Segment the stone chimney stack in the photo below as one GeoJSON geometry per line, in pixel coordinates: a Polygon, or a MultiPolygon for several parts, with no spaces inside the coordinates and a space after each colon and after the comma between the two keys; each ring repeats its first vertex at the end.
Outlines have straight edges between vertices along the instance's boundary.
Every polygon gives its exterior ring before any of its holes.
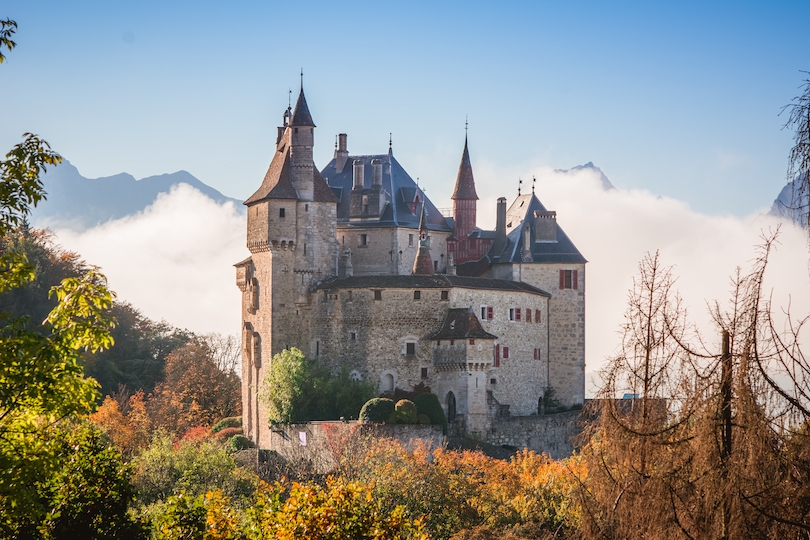
{"type": "Polygon", "coordinates": [[[335,153],[336,165],[335,163],[336,171],[339,173],[343,172],[343,170],[348,160],[347,139],[347,134],[343,133],[338,135],[338,147],[335,153]]]}
{"type": "Polygon", "coordinates": [[[503,239],[505,242],[506,236],[506,197],[500,197],[497,201],[496,226],[496,241],[503,239]]]}
{"type": "Polygon", "coordinates": [[[531,229],[531,225],[528,221],[523,224],[523,248],[521,254],[521,258],[523,262],[533,262],[532,252],[531,229]]]}
{"type": "Polygon", "coordinates": [[[543,211],[535,210],[534,216],[535,241],[542,243],[557,243],[557,236],[556,211],[543,211]]]}
{"type": "Polygon", "coordinates": [[[456,275],[456,266],[454,260],[453,253],[449,251],[447,258],[447,262],[446,275],[456,275]]]}
{"type": "Polygon", "coordinates": [[[376,158],[371,160],[372,170],[372,189],[381,189],[382,185],[382,169],[383,165],[381,160],[376,158]]]}
{"type": "Polygon", "coordinates": [[[364,164],[363,160],[357,159],[353,161],[353,190],[362,190],[364,187],[364,164]]]}

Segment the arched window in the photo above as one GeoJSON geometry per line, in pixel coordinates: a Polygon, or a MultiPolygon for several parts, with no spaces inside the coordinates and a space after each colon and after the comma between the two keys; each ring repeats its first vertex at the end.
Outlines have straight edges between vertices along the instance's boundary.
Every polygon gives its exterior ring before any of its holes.
{"type": "Polygon", "coordinates": [[[381,389],[383,393],[388,392],[394,392],[395,382],[394,375],[390,373],[386,373],[382,375],[381,384],[381,389]]]}
{"type": "Polygon", "coordinates": [[[452,391],[448,393],[446,399],[447,413],[447,417],[448,421],[454,421],[457,415],[456,412],[456,399],[452,391]]]}

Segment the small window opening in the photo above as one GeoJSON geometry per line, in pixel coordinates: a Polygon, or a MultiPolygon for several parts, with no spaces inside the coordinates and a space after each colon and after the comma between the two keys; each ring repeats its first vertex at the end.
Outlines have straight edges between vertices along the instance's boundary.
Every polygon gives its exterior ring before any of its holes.
{"type": "Polygon", "coordinates": [[[350,331],[349,332],[349,341],[352,342],[356,342],[357,338],[357,334],[356,331],[352,330],[350,331]]]}
{"type": "Polygon", "coordinates": [[[305,204],[305,211],[309,212],[308,211],[309,209],[309,205],[307,204],[305,204]]]}
{"type": "Polygon", "coordinates": [[[433,261],[434,269],[434,271],[437,271],[438,269],[438,261],[433,261]]]}
{"type": "Polygon", "coordinates": [[[381,300],[382,298],[382,291],[380,290],[374,290],[374,300],[377,301],[381,300]]]}
{"type": "Polygon", "coordinates": [[[515,309],[513,308],[509,308],[509,320],[511,321],[515,321],[515,309]]]}
{"type": "Polygon", "coordinates": [[[440,299],[443,300],[448,300],[449,298],[449,291],[445,290],[444,289],[441,293],[440,299]]]}
{"type": "Polygon", "coordinates": [[[423,367],[422,369],[421,367],[421,378],[423,378],[423,379],[428,377],[428,369],[427,367],[423,367]]]}
{"type": "Polygon", "coordinates": [[[489,380],[491,385],[496,385],[497,383],[497,379],[493,378],[489,380]]]}
{"type": "Polygon", "coordinates": [[[412,356],[416,354],[416,343],[412,342],[408,342],[407,344],[406,342],[406,355],[411,356],[412,356]]]}
{"type": "Polygon", "coordinates": [[[469,342],[470,345],[474,345],[475,344],[475,340],[474,339],[470,339],[469,342]]]}
{"type": "Polygon", "coordinates": [[[420,300],[421,298],[421,291],[417,290],[413,292],[413,299],[416,300],[420,300]]]}
{"type": "Polygon", "coordinates": [[[368,235],[366,234],[361,234],[360,237],[360,245],[363,246],[367,246],[368,244],[368,235]]]}
{"type": "Polygon", "coordinates": [[[414,236],[413,234],[409,234],[409,236],[408,243],[409,247],[413,247],[414,243],[414,236]]]}
{"type": "Polygon", "coordinates": [[[279,216],[280,218],[284,218],[286,214],[286,209],[284,208],[279,208],[279,216]]]}

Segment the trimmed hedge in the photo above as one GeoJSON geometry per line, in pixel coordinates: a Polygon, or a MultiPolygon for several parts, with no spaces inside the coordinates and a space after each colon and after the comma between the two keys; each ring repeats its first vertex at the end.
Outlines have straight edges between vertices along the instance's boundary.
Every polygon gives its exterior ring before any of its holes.
{"type": "Polygon", "coordinates": [[[219,440],[225,440],[230,438],[236,435],[243,435],[243,431],[241,427],[229,427],[231,428],[226,428],[214,434],[214,437],[219,440]]]}
{"type": "Polygon", "coordinates": [[[243,435],[235,435],[228,440],[228,444],[229,450],[234,451],[238,451],[254,447],[254,445],[248,438],[243,435]]]}
{"type": "Polygon", "coordinates": [[[446,427],[447,423],[446,416],[436,395],[428,392],[417,395],[413,398],[413,402],[416,406],[418,415],[426,415],[429,419],[431,424],[446,427]]]}
{"type": "Polygon", "coordinates": [[[211,433],[214,434],[224,429],[229,428],[242,428],[242,417],[228,417],[221,420],[215,424],[211,430],[211,433]]]}
{"type": "Polygon", "coordinates": [[[374,398],[367,401],[363,406],[358,417],[360,422],[383,423],[389,422],[396,409],[394,401],[387,398],[374,398]]]}
{"type": "Polygon", "coordinates": [[[418,414],[417,417],[417,423],[421,425],[428,425],[432,424],[430,419],[427,415],[423,414],[418,414]]]}
{"type": "Polygon", "coordinates": [[[406,399],[402,399],[397,402],[395,406],[397,423],[404,424],[413,424],[417,423],[417,409],[415,404],[411,401],[406,399]]]}

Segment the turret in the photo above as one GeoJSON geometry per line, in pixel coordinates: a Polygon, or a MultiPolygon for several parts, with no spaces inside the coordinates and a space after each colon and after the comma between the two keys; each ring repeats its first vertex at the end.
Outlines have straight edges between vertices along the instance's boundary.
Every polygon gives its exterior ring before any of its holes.
{"type": "Polygon", "coordinates": [[[476,228],[477,200],[478,200],[468,148],[467,140],[465,136],[465,144],[457,176],[455,188],[451,198],[453,201],[453,214],[455,225],[455,235],[459,240],[463,240],[476,228]]]}
{"type": "Polygon", "coordinates": [[[413,275],[428,275],[434,273],[434,269],[432,259],[430,254],[426,215],[425,208],[425,204],[423,201],[419,225],[420,235],[420,240],[415,261],[414,260],[413,275]]]}
{"type": "Polygon", "coordinates": [[[314,197],[314,169],[313,158],[314,130],[315,126],[308,108],[302,85],[289,125],[291,131],[291,169],[290,174],[292,183],[297,192],[299,200],[312,201],[314,197]]]}

